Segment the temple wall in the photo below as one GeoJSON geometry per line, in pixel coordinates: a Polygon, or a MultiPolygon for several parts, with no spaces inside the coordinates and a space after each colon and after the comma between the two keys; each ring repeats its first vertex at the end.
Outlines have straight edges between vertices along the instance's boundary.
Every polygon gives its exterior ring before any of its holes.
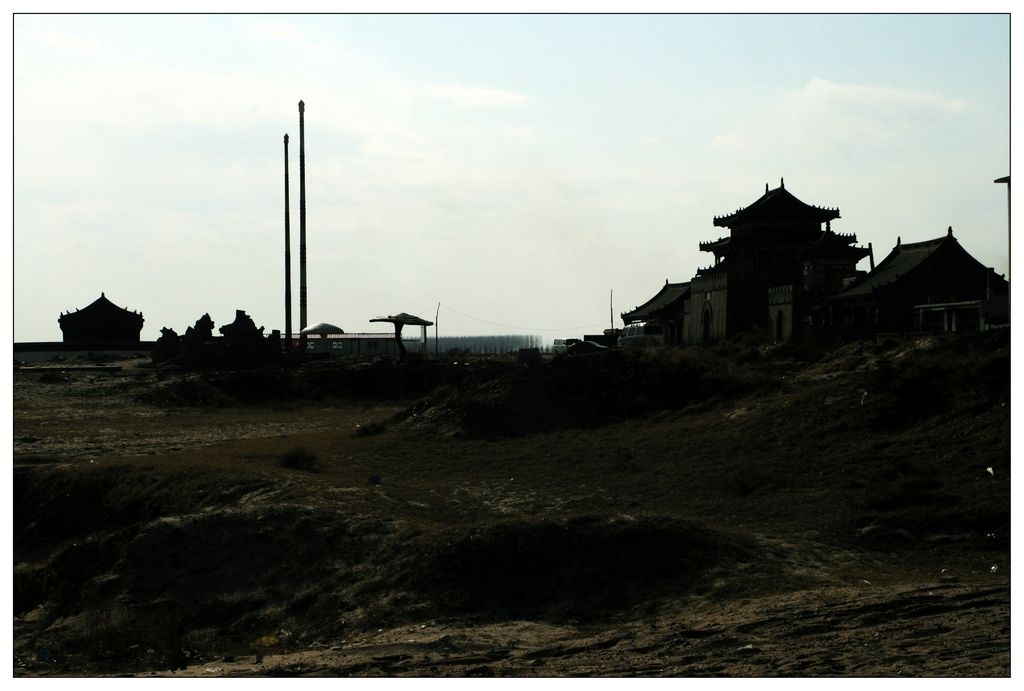
{"type": "Polygon", "coordinates": [[[728,300],[728,277],[724,272],[703,276],[695,276],[691,282],[691,295],[689,301],[689,317],[684,324],[684,339],[687,344],[698,344],[708,340],[717,340],[727,336],[728,300]]]}
{"type": "Polygon", "coordinates": [[[772,286],[768,290],[768,322],[772,339],[778,341],[788,341],[792,339],[794,334],[796,311],[794,303],[794,285],[772,286]]]}

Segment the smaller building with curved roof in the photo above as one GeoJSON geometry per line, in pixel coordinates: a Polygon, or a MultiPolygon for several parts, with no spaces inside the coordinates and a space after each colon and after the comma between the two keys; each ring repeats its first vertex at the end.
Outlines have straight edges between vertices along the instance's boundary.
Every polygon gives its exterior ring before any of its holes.
{"type": "Polygon", "coordinates": [[[1008,322],[1007,298],[1008,282],[976,259],[961,246],[950,227],[943,237],[912,243],[903,243],[898,237],[896,246],[874,269],[828,300],[829,310],[826,321],[834,327],[852,332],[899,333],[922,331],[956,331],[977,330],[1008,322]]]}
{"type": "Polygon", "coordinates": [[[685,322],[688,313],[690,290],[690,282],[670,283],[667,279],[661,290],[645,303],[620,315],[625,325],[629,325],[644,322],[661,326],[663,341],[669,345],[677,345],[683,342],[685,322]]]}
{"type": "Polygon", "coordinates": [[[84,308],[61,314],[58,321],[65,343],[87,344],[94,343],[138,343],[144,321],[142,313],[131,311],[125,308],[119,307],[112,302],[101,291],[101,296],[84,308]]]}

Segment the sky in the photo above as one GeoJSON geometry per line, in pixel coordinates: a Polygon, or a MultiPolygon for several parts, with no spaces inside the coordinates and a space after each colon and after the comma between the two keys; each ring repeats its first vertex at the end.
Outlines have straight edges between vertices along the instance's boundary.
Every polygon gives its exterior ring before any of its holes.
{"type": "Polygon", "coordinates": [[[299,99],[305,102],[308,323],[330,322],[350,332],[380,331],[370,318],[404,311],[437,321],[440,335],[534,334],[550,340],[623,325],[618,315],[650,299],[666,281],[686,281],[714,259],[697,245],[725,234],[712,219],[748,205],[784,178],[786,189],[805,202],[841,210],[831,229],[872,244],[877,263],[897,244],[953,234],[982,263],[1009,277],[1007,189],[992,181],[1010,173],[1010,18],[1004,14],[588,14],[220,15],[20,14],[13,16],[13,341],[60,341],[59,313],[84,307],[100,296],[145,315],[142,339],[157,339],[163,326],[182,332],[206,312],[221,327],[241,308],[268,331],[284,328],[284,135],[289,133],[292,329],[299,329],[299,99]]]}

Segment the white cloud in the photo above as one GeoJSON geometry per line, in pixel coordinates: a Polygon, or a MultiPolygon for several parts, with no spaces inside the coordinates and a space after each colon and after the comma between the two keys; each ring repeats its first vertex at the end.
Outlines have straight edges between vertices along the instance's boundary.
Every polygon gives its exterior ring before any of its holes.
{"type": "Polygon", "coordinates": [[[747,136],[738,132],[731,132],[713,137],[710,143],[710,148],[716,152],[737,153],[749,152],[753,150],[752,144],[747,136]]]}
{"type": "Polygon", "coordinates": [[[531,137],[534,131],[529,127],[523,126],[508,126],[504,127],[495,128],[494,133],[500,136],[516,139],[523,139],[531,137]]]}
{"type": "Polygon", "coordinates": [[[250,25],[250,29],[256,36],[286,42],[298,42],[301,38],[301,33],[298,27],[293,24],[281,22],[261,22],[250,25]]]}
{"type": "Polygon", "coordinates": [[[904,90],[888,87],[838,83],[821,78],[810,80],[799,89],[783,93],[775,103],[750,109],[761,114],[756,119],[748,118],[737,123],[735,129],[713,136],[708,145],[717,153],[742,155],[763,154],[778,156],[782,152],[789,154],[833,154],[847,148],[857,153],[875,145],[906,144],[911,138],[929,128],[948,123],[970,108],[964,100],[926,91],[904,90]]]}
{"type": "Polygon", "coordinates": [[[23,39],[29,43],[38,42],[45,50],[60,53],[68,53],[80,57],[94,58],[106,55],[112,55],[114,52],[112,48],[102,42],[80,36],[75,36],[54,30],[49,30],[31,33],[23,39]]]}
{"type": "Polygon", "coordinates": [[[894,88],[841,84],[821,79],[814,79],[805,84],[801,90],[784,94],[778,106],[779,118],[790,125],[787,133],[790,137],[808,142],[808,135],[824,136],[842,142],[879,142],[890,141],[912,133],[914,129],[937,123],[943,118],[966,111],[968,105],[962,100],[928,92],[899,90],[894,88]]]}
{"type": "Polygon", "coordinates": [[[837,111],[850,108],[884,114],[891,112],[906,113],[937,111],[958,112],[967,109],[968,104],[963,100],[923,91],[909,91],[888,87],[842,84],[819,78],[810,80],[801,90],[783,95],[783,105],[794,108],[818,107],[837,111]]]}
{"type": "Polygon", "coordinates": [[[480,108],[511,107],[523,105],[530,100],[527,96],[518,92],[492,88],[470,87],[453,84],[428,84],[423,88],[424,93],[429,97],[445,101],[458,108],[480,108]]]}
{"type": "Polygon", "coordinates": [[[314,40],[307,33],[302,31],[297,25],[282,21],[267,21],[252,23],[246,22],[241,25],[256,38],[262,40],[267,39],[282,44],[289,49],[295,48],[302,52],[318,59],[338,58],[340,53],[334,44],[321,40],[314,40]]]}

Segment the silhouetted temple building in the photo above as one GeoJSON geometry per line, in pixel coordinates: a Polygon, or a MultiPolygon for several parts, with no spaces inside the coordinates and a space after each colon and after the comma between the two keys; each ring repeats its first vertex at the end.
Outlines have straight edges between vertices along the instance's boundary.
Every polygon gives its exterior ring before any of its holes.
{"type": "Polygon", "coordinates": [[[759,330],[779,340],[788,340],[813,304],[841,289],[844,280],[856,275],[856,264],[870,253],[868,249],[855,247],[856,236],[835,234],[831,229],[831,222],[841,217],[838,209],[808,205],[790,193],[780,180],[780,187],[772,190],[766,185],[765,194],[745,208],[714,219],[714,226],[729,228],[729,235],[714,241],[699,243],[700,250],[714,253],[715,264],[699,271],[691,282],[691,316],[687,338],[690,343],[712,340],[741,332],[759,330]]]}
{"type": "Polygon", "coordinates": [[[765,188],[765,194],[746,207],[713,219],[713,225],[729,229],[729,234],[716,240],[699,243],[699,249],[714,254],[714,264],[702,269],[687,283],[667,284],[647,303],[621,316],[626,324],[642,320],[655,321],[663,326],[667,343],[701,343],[748,331],[760,331],[780,340],[792,338],[809,315],[812,307],[843,288],[843,284],[857,275],[856,264],[870,253],[869,249],[855,246],[857,236],[833,233],[830,222],[840,218],[839,209],[807,205],[785,189],[783,181],[777,189],[765,188]]]}
{"type": "Polygon", "coordinates": [[[896,246],[874,269],[828,300],[814,319],[839,335],[840,340],[869,337],[884,333],[977,331],[1008,323],[1008,282],[970,255],[957,241],[950,226],[943,237],[922,242],[903,244],[898,237],[896,246]]]}
{"type": "Polygon", "coordinates": [[[58,320],[64,343],[140,343],[140,335],[144,320],[143,315],[117,306],[108,300],[102,292],[99,298],[87,306],[74,312],[62,313],[58,320]]]}
{"type": "Polygon", "coordinates": [[[831,223],[841,217],[838,209],[808,205],[786,190],[782,181],[777,189],[770,189],[748,206],[712,220],[715,226],[729,229],[729,234],[713,241],[699,243],[699,249],[714,254],[714,263],[698,272],[688,283],[667,283],[649,301],[621,315],[626,326],[642,322],[661,332],[666,345],[704,343],[743,332],[754,332],[779,342],[803,337],[836,342],[893,333],[981,330],[1009,323],[1008,282],[975,259],[954,239],[951,227],[945,236],[924,242],[897,245],[876,268],[870,247],[858,247],[856,235],[833,233],[831,223]],[[858,262],[871,256],[871,271],[857,270],[858,262]]]}

